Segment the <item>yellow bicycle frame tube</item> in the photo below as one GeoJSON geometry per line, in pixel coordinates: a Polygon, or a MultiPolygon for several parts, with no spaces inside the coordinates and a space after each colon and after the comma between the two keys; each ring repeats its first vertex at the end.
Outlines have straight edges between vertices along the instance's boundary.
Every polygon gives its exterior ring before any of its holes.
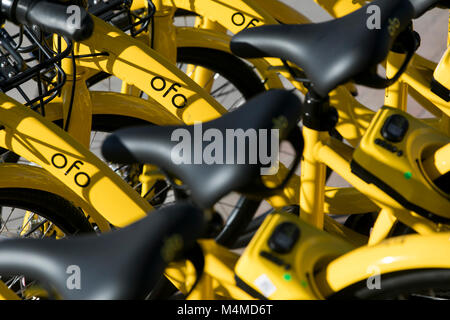
{"type": "MultiPolygon", "coordinates": [[[[201,279],[188,298],[191,300],[203,300],[228,298],[250,300],[254,298],[236,286],[234,275],[234,267],[239,258],[239,255],[219,245],[212,239],[200,239],[199,243],[203,250],[205,257],[205,265],[201,279]]],[[[166,269],[165,273],[167,277],[183,294],[187,294],[195,282],[197,276],[194,266],[188,261],[172,262],[166,269]]]]}
{"type": "Polygon", "coordinates": [[[367,3],[365,0],[315,0],[315,2],[328,12],[328,13],[334,17],[341,17],[350,13],[360,8],[367,3]]]}
{"type": "Polygon", "coordinates": [[[197,0],[193,1],[189,0],[163,0],[163,5],[170,7],[175,7],[187,10],[198,14],[211,20],[216,22],[225,27],[233,33],[237,33],[249,27],[265,24],[277,24],[277,22],[270,13],[262,9],[257,2],[246,0],[197,0]]]}
{"type": "MultiPolygon", "coordinates": [[[[107,91],[90,91],[90,94],[92,102],[92,116],[101,115],[112,115],[125,116],[146,121],[152,124],[163,126],[164,125],[173,125],[182,124],[182,121],[168,111],[164,107],[150,99],[146,100],[135,97],[135,96],[107,91]]],[[[59,102],[51,102],[45,106],[46,114],[45,118],[51,121],[54,121],[63,119],[63,111],[59,102]]]]}
{"type": "MultiPolygon", "coordinates": [[[[409,92],[425,109],[438,119],[436,123],[437,127],[446,134],[450,134],[450,102],[447,102],[431,91],[430,86],[433,71],[436,64],[422,57],[415,55],[406,71],[401,76],[397,86],[407,86],[407,89],[398,89],[390,92],[391,96],[387,94],[386,104],[392,107],[401,109],[405,109],[406,94],[409,92]],[[395,95],[394,99],[391,95],[395,95]]],[[[403,60],[399,55],[390,54],[388,60],[389,68],[392,73],[396,72],[400,67],[403,60]]]]}
{"type": "Polygon", "coordinates": [[[134,86],[143,91],[157,102],[166,107],[167,110],[187,124],[192,124],[196,121],[207,121],[216,118],[225,113],[226,109],[215,100],[184,73],[158,53],[138,40],[134,39],[98,18],[94,17],[94,31],[91,38],[75,45],[77,55],[86,55],[105,52],[108,56],[100,56],[78,59],[79,65],[85,67],[94,69],[112,74],[129,84],[134,86]]]}
{"type": "Polygon", "coordinates": [[[38,164],[94,208],[98,212],[113,225],[123,227],[145,216],[147,212],[151,210],[151,206],[138,195],[129,185],[110,169],[107,165],[59,127],[28,108],[0,92],[0,122],[6,128],[0,131],[0,146],[12,151],[30,161],[38,164]]]}

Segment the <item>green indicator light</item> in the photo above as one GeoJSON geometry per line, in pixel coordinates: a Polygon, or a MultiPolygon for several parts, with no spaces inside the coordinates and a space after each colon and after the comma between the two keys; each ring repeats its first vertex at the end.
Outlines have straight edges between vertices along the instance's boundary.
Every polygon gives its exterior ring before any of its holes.
{"type": "Polygon", "coordinates": [[[286,281],[290,281],[292,278],[292,276],[290,274],[286,273],[283,275],[283,279],[286,281]]]}
{"type": "Polygon", "coordinates": [[[303,280],[299,282],[301,283],[301,285],[306,288],[308,285],[307,281],[303,280]]]}
{"type": "Polygon", "coordinates": [[[404,173],[404,178],[409,180],[410,178],[411,180],[412,175],[413,174],[409,171],[408,171],[404,173]]]}

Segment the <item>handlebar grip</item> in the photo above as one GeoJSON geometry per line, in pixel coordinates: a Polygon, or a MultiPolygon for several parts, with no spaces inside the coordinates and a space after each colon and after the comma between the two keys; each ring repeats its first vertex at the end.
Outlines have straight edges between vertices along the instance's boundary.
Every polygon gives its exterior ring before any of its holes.
{"type": "Polygon", "coordinates": [[[75,41],[81,41],[89,38],[92,34],[94,25],[91,17],[84,8],[74,5],[69,6],[62,4],[47,1],[35,0],[1,0],[2,4],[2,12],[9,19],[14,22],[27,25],[37,25],[44,31],[50,33],[55,33],[75,41]]]}

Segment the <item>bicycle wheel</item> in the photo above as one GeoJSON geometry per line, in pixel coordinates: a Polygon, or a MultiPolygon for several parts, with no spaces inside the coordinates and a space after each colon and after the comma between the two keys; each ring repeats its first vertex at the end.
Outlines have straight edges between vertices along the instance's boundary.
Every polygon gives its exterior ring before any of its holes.
{"type": "MultiPolygon", "coordinates": [[[[46,238],[48,237],[60,239],[82,233],[94,232],[93,228],[81,210],[75,207],[68,201],[54,194],[38,190],[22,188],[2,188],[0,191],[0,238],[46,238]]],[[[38,284],[34,281],[21,275],[0,277],[3,282],[20,297],[26,299],[34,299],[45,296],[45,290],[37,290],[38,284]]]]}
{"type": "Polygon", "coordinates": [[[407,270],[380,275],[379,286],[374,288],[367,285],[367,279],[359,282],[332,295],[329,299],[343,299],[400,300],[410,299],[437,300],[445,300],[450,299],[450,269],[417,269],[415,270],[407,270]]]}

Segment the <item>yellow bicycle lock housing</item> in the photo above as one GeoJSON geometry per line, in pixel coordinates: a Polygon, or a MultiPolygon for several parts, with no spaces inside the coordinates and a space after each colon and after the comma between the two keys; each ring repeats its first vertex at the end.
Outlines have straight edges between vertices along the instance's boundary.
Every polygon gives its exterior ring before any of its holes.
{"type": "Polygon", "coordinates": [[[252,296],[264,299],[289,299],[299,300],[323,298],[315,284],[314,277],[315,273],[332,260],[356,248],[347,242],[313,226],[302,220],[296,215],[283,212],[274,212],[267,217],[247,247],[235,266],[235,277],[237,285],[252,296]]]}
{"type": "Polygon", "coordinates": [[[450,197],[448,186],[440,185],[434,174],[429,169],[429,164],[424,167],[424,160],[436,158],[437,151],[447,154],[449,149],[450,138],[434,128],[398,109],[383,106],[377,113],[353,154],[351,165],[352,172],[368,183],[372,183],[394,199],[405,208],[425,217],[429,218],[431,214],[436,217],[450,218],[450,197]]]}

